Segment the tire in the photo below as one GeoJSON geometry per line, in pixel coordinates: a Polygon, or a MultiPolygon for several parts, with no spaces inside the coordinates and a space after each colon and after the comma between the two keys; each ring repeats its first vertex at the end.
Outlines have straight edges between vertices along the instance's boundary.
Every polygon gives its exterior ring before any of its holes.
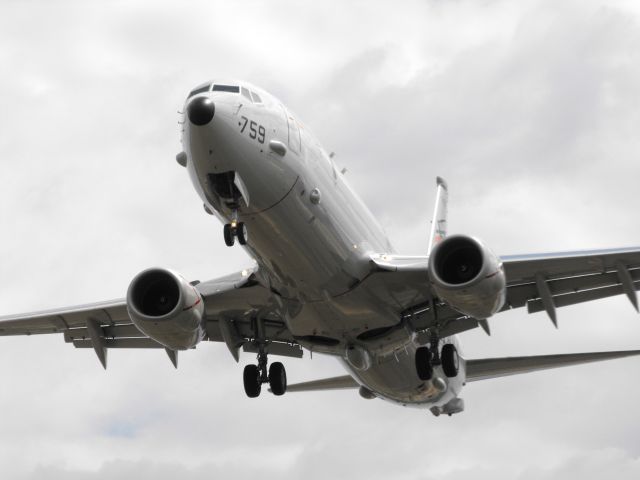
{"type": "Polygon", "coordinates": [[[287,381],[285,368],[283,364],[279,362],[275,362],[270,365],[269,371],[269,382],[271,390],[274,395],[279,396],[283,395],[286,391],[287,385],[287,381]]]}
{"type": "Polygon", "coordinates": [[[433,367],[431,361],[431,353],[428,347],[419,347],[416,351],[415,355],[415,359],[416,371],[418,376],[421,380],[426,381],[430,380],[433,376],[433,367]]]}
{"type": "Polygon", "coordinates": [[[225,224],[223,230],[224,237],[225,243],[227,246],[231,247],[235,244],[235,239],[230,224],[225,224]]]}
{"type": "Polygon", "coordinates": [[[441,352],[442,366],[445,375],[450,378],[456,377],[458,375],[459,367],[459,357],[455,345],[451,344],[445,344],[441,352]]]}
{"type": "Polygon", "coordinates": [[[239,222],[236,228],[236,234],[240,245],[246,245],[248,238],[248,233],[247,228],[244,222],[239,222]]]}
{"type": "Polygon", "coordinates": [[[246,365],[244,369],[243,375],[243,379],[245,392],[249,398],[255,398],[259,396],[261,391],[260,373],[257,365],[246,365]]]}

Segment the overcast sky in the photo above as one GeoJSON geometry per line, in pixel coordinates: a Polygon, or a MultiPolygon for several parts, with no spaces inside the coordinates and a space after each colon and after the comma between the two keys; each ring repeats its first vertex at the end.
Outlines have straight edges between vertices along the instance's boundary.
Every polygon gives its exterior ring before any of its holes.
{"type": "MultiPolygon", "coordinates": [[[[144,1],[0,1],[0,313],[6,314],[122,297],[133,275],[155,265],[175,268],[189,278],[203,280],[241,269],[252,261],[239,249],[223,246],[220,223],[205,214],[184,170],[174,161],[179,145],[177,112],[190,88],[215,76],[236,77],[262,86],[288,105],[314,131],[383,225],[400,253],[425,253],[437,174],[450,182],[450,230],[479,236],[500,254],[640,245],[640,220],[637,213],[640,142],[640,9],[635,1],[356,1],[186,2],[144,1]]],[[[207,344],[182,355],[176,372],[162,351],[111,351],[106,373],[92,351],[65,346],[61,336],[0,338],[0,471],[3,479],[146,479],[275,478],[468,479],[637,478],[640,474],[640,360],[632,359],[470,384],[462,393],[468,410],[450,419],[361,398],[353,391],[244,398],[241,366],[254,360],[246,353],[237,366],[223,345],[207,344]]],[[[560,310],[558,332],[545,315],[511,311],[492,320],[493,337],[475,331],[462,336],[467,358],[640,348],[640,319],[624,297],[560,310]]],[[[286,360],[290,383],[343,373],[334,358],[286,360]]]]}

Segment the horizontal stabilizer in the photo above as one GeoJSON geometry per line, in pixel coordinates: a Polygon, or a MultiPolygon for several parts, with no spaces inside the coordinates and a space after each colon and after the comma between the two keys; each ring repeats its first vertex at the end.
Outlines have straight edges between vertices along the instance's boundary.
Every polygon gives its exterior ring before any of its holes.
{"type": "Polygon", "coordinates": [[[336,377],[312,381],[290,385],[287,386],[287,392],[292,392],[315,391],[325,390],[348,389],[361,387],[349,374],[344,376],[336,377]]]}
{"type": "Polygon", "coordinates": [[[568,366],[640,355],[640,350],[633,350],[629,351],[599,352],[536,356],[512,357],[471,360],[466,361],[467,381],[469,382],[513,375],[568,366]]]}

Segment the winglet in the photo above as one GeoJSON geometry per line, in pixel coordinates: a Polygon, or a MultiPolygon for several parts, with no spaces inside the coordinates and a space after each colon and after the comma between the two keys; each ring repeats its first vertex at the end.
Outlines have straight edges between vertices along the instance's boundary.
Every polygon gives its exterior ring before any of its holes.
{"type": "Polygon", "coordinates": [[[436,244],[443,240],[447,234],[447,216],[448,194],[448,187],[446,181],[440,177],[436,177],[437,186],[436,199],[433,216],[428,251],[430,253],[436,244]]]}

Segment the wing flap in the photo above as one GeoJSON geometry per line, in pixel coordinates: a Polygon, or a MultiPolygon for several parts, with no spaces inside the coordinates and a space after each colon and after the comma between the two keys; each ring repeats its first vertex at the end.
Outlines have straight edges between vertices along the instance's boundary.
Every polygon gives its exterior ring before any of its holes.
{"type": "Polygon", "coordinates": [[[126,309],[126,303],[124,299],[110,301],[65,308],[42,311],[16,315],[4,316],[0,317],[0,336],[13,335],[24,335],[54,333],[62,332],[70,328],[81,327],[86,327],[87,318],[94,318],[104,325],[127,324],[131,322],[126,309]]]}
{"type": "MultiPolygon", "coordinates": [[[[144,349],[151,348],[164,349],[164,346],[149,338],[146,337],[142,338],[131,338],[109,339],[104,339],[104,347],[108,349],[116,348],[135,349],[143,348],[144,349]]],[[[93,343],[88,339],[86,340],[73,340],[73,345],[77,348],[94,348],[93,343]]]]}
{"type": "MultiPolygon", "coordinates": [[[[622,285],[614,285],[608,287],[579,291],[575,293],[565,294],[553,297],[554,307],[562,307],[610,297],[620,295],[625,293],[622,285]]],[[[545,308],[541,299],[528,301],[527,306],[528,313],[543,312],[545,308]]],[[[635,282],[634,285],[635,290],[640,290],[640,282],[635,282]]]]}
{"type": "Polygon", "coordinates": [[[496,358],[467,360],[466,365],[468,382],[514,375],[562,367],[640,355],[640,350],[632,350],[628,351],[596,352],[585,353],[533,356],[496,358]]]}
{"type": "Polygon", "coordinates": [[[604,273],[616,270],[616,264],[620,262],[631,269],[640,267],[640,247],[614,249],[592,250],[577,252],[565,252],[510,256],[501,256],[509,285],[531,282],[537,274],[542,274],[547,280],[559,278],[573,277],[595,273],[604,273]]]}
{"type": "MultiPolygon", "coordinates": [[[[138,330],[133,324],[125,324],[127,325],[103,326],[101,327],[103,332],[104,338],[109,339],[132,338],[146,338],[146,335],[138,330]]],[[[70,343],[76,340],[81,340],[90,339],[90,335],[88,330],[85,326],[81,328],[75,328],[69,329],[64,332],[64,336],[65,342],[70,343]]]]}
{"type": "MultiPolygon", "coordinates": [[[[574,293],[585,290],[595,289],[620,284],[620,279],[617,272],[611,272],[607,273],[600,273],[547,281],[547,284],[552,295],[555,296],[574,293]]],[[[537,285],[533,282],[529,283],[516,285],[510,285],[508,289],[508,298],[510,307],[514,308],[524,306],[532,299],[538,297],[537,285]]],[[[633,269],[628,272],[634,283],[640,282],[640,269],[633,269]]]]}

